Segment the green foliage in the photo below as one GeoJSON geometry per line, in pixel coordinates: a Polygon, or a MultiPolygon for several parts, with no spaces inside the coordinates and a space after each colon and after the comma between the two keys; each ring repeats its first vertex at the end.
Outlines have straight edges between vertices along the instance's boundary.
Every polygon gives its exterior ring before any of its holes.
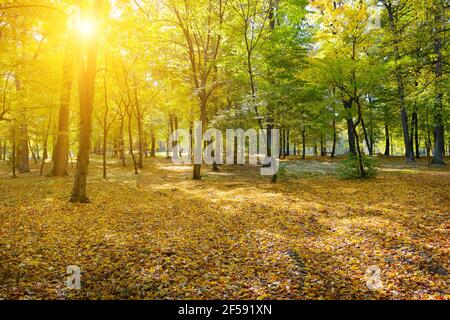
{"type": "Polygon", "coordinates": [[[278,178],[281,179],[287,179],[288,170],[287,169],[286,165],[282,164],[281,163],[279,169],[278,174],[278,178]]]}
{"type": "MultiPolygon", "coordinates": [[[[348,158],[340,162],[337,169],[338,174],[341,179],[361,179],[362,175],[360,171],[360,168],[358,156],[351,154],[348,158]]],[[[372,157],[363,156],[362,160],[365,173],[365,178],[372,178],[376,177],[377,173],[376,166],[376,159],[372,157]]]]}
{"type": "Polygon", "coordinates": [[[287,176],[288,171],[285,164],[281,164],[280,163],[278,172],[272,178],[271,182],[274,183],[275,183],[280,180],[286,180],[288,179],[287,176]]]}

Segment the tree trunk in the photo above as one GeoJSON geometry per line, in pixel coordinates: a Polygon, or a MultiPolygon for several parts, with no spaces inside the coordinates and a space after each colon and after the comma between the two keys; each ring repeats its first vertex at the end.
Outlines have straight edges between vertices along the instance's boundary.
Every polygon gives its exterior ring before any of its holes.
{"type": "Polygon", "coordinates": [[[143,130],[142,121],[143,115],[138,97],[137,88],[136,78],[134,78],[134,86],[135,104],[136,110],[135,108],[135,113],[137,122],[138,132],[138,166],[139,170],[144,168],[143,163],[143,158],[144,154],[143,150],[144,146],[143,139],[143,130]]]}
{"type": "Polygon", "coordinates": [[[412,144],[409,136],[408,119],[407,112],[405,108],[406,107],[403,107],[401,113],[402,125],[404,141],[405,149],[405,155],[408,162],[414,162],[414,156],[412,148],[412,144]]]}
{"type": "Polygon", "coordinates": [[[169,144],[171,132],[170,131],[170,117],[168,123],[167,121],[166,136],[166,158],[169,159],[170,157],[170,149],[169,144]]]}
{"type": "MultiPolygon", "coordinates": [[[[170,129],[169,133],[169,137],[173,134],[175,129],[174,126],[174,117],[171,112],[169,115],[169,131],[170,129]]],[[[176,146],[176,141],[172,140],[171,147],[172,153],[173,151],[173,150],[176,146]]]]}
{"type": "Polygon", "coordinates": [[[384,155],[386,156],[390,156],[390,132],[389,127],[386,123],[385,126],[385,138],[386,140],[385,145],[386,143],[384,155]]]}
{"type": "MultiPolygon", "coordinates": [[[[200,96],[200,118],[202,125],[202,137],[207,127],[207,118],[206,113],[207,101],[207,97],[206,92],[202,92],[200,96]]],[[[201,169],[202,165],[200,164],[194,164],[193,173],[193,180],[201,180],[201,169]]],[[[200,143],[200,145],[203,145],[200,140],[200,142],[195,142],[197,143],[195,144],[200,143]]]]}
{"type": "Polygon", "coordinates": [[[122,167],[126,167],[125,148],[125,143],[123,135],[124,123],[124,116],[122,113],[121,118],[119,134],[119,156],[122,163],[122,167]]]}
{"type": "Polygon", "coordinates": [[[189,124],[189,128],[190,142],[189,140],[190,148],[190,156],[191,160],[193,159],[194,151],[194,146],[193,129],[193,125],[191,121],[189,124]]]}
{"type": "Polygon", "coordinates": [[[356,129],[356,127],[354,127],[354,134],[357,150],[357,155],[359,167],[360,174],[361,178],[365,178],[366,177],[366,173],[364,168],[363,159],[363,155],[360,146],[359,138],[356,129]]]}
{"type": "Polygon", "coordinates": [[[362,119],[361,118],[361,123],[363,130],[367,147],[368,151],[369,151],[369,155],[371,156],[373,155],[373,151],[372,147],[367,131],[364,120],[362,119]]]}
{"type": "Polygon", "coordinates": [[[355,144],[354,127],[353,119],[352,114],[352,110],[353,100],[351,99],[349,100],[344,100],[343,102],[346,114],[347,126],[349,148],[349,153],[356,155],[357,153],[355,144]]]}
{"type": "Polygon", "coordinates": [[[413,133],[412,140],[413,140],[412,145],[415,146],[415,155],[417,159],[420,159],[420,152],[419,133],[418,119],[418,115],[417,111],[414,111],[412,117],[412,125],[413,129],[412,130],[414,134],[413,133]]]}
{"type": "MultiPolygon", "coordinates": [[[[48,143],[48,139],[50,131],[52,121],[52,117],[50,113],[49,119],[49,123],[44,137],[43,145],[44,153],[46,153],[48,143]]],[[[40,176],[42,176],[45,163],[45,161],[48,159],[44,157],[42,159],[40,170],[40,176]]]]}
{"type": "Polygon", "coordinates": [[[41,159],[40,152],[39,144],[37,142],[35,145],[35,149],[37,160],[40,160],[41,159]]]}
{"type": "Polygon", "coordinates": [[[31,143],[31,140],[28,140],[28,146],[35,164],[37,164],[38,160],[37,158],[34,150],[31,143]]]}
{"type": "MultiPolygon", "coordinates": [[[[90,144],[92,125],[93,102],[95,93],[95,81],[97,64],[98,44],[98,37],[86,40],[85,48],[81,48],[78,58],[78,69],[80,116],[80,136],[79,151],[77,161],[77,166],[72,194],[70,201],[74,203],[88,203],[89,199],[87,196],[86,187],[89,163],[90,151],[90,144]]],[[[94,14],[99,16],[101,9],[102,0],[96,0],[94,3],[94,14]]]]}
{"type": "Polygon", "coordinates": [[[74,38],[70,36],[66,45],[63,68],[61,93],[60,98],[60,103],[57,140],[53,154],[53,165],[50,176],[54,176],[59,177],[67,175],[67,168],[69,148],[69,126],[70,104],[73,79],[74,57],[73,50],[74,52],[73,44],[74,38]]]}
{"type": "Polygon", "coordinates": [[[436,94],[435,99],[434,122],[434,151],[432,163],[436,165],[445,165],[444,158],[444,132],[443,109],[443,93],[441,85],[443,74],[443,61],[442,46],[443,44],[442,35],[444,35],[443,28],[445,24],[445,18],[442,13],[444,10],[440,8],[435,8],[435,25],[436,23],[434,38],[434,52],[436,57],[435,64],[435,88],[436,94]]]}
{"type": "Polygon", "coordinates": [[[20,128],[20,135],[19,156],[19,173],[26,173],[30,172],[29,163],[29,157],[28,136],[28,125],[25,120],[21,123],[20,128]]]}
{"type": "Polygon", "coordinates": [[[108,61],[106,53],[105,55],[105,72],[103,80],[104,106],[105,110],[103,116],[103,135],[102,156],[103,178],[104,179],[108,178],[107,177],[107,163],[106,159],[107,155],[107,141],[109,128],[108,121],[109,106],[108,101],[107,79],[108,65],[108,61]]]}
{"type": "Polygon", "coordinates": [[[134,154],[133,145],[132,126],[132,111],[133,110],[129,111],[130,106],[127,106],[126,109],[127,109],[128,119],[128,129],[129,147],[129,151],[132,158],[133,163],[134,167],[134,171],[137,176],[138,173],[138,166],[135,155],[134,154]]]}
{"type": "Polygon", "coordinates": [[[286,155],[289,156],[290,156],[290,130],[288,130],[290,129],[286,130],[286,155]]]}
{"type": "Polygon", "coordinates": [[[149,157],[149,151],[148,142],[147,138],[144,138],[144,157],[147,158],[149,157]]]}
{"type": "Polygon", "coordinates": [[[11,152],[12,160],[12,174],[13,178],[14,178],[18,177],[16,175],[16,126],[17,125],[13,124],[12,129],[12,154],[11,152]]]}
{"type": "Polygon", "coordinates": [[[322,157],[326,157],[327,155],[327,151],[326,142],[324,140],[323,135],[321,135],[320,143],[321,147],[321,155],[322,157]]]}
{"type": "Polygon", "coordinates": [[[337,138],[336,121],[336,117],[333,117],[333,145],[331,154],[331,158],[335,158],[336,154],[337,142],[337,138]]]}
{"type": "Polygon", "coordinates": [[[306,131],[304,128],[302,131],[302,159],[305,160],[306,160],[306,131]]]}
{"type": "Polygon", "coordinates": [[[405,154],[407,162],[414,162],[414,156],[411,143],[409,136],[408,119],[406,107],[405,103],[404,84],[403,76],[402,71],[398,65],[398,61],[400,60],[399,43],[400,43],[399,36],[394,15],[395,8],[394,8],[392,3],[388,3],[384,2],[385,6],[388,12],[389,21],[392,35],[395,37],[393,46],[394,48],[394,56],[396,68],[395,69],[395,73],[397,85],[397,90],[401,113],[401,117],[403,133],[405,149],[405,154]]]}
{"type": "Polygon", "coordinates": [[[154,129],[152,126],[151,133],[151,152],[150,156],[152,157],[156,157],[156,138],[154,130],[154,129]]]}
{"type": "Polygon", "coordinates": [[[108,136],[107,128],[104,128],[103,131],[103,148],[102,160],[103,174],[103,178],[106,179],[107,177],[107,168],[106,164],[107,164],[106,158],[107,154],[107,134],[108,136]]]}

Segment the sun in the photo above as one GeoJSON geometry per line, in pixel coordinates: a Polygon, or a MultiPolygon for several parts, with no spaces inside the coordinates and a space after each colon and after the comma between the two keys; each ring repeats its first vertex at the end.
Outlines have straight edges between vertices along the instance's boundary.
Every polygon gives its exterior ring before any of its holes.
{"type": "Polygon", "coordinates": [[[80,20],[76,27],[79,32],[85,37],[89,37],[94,33],[96,28],[94,22],[89,20],[82,20],[81,22],[80,20]]]}

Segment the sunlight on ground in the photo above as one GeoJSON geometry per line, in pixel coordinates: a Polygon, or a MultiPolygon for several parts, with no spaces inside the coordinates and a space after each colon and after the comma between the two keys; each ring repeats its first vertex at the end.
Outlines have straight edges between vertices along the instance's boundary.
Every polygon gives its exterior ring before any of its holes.
{"type": "MultiPolygon", "coordinates": [[[[448,265],[449,259],[450,204],[448,172],[428,171],[424,167],[416,172],[383,172],[376,180],[360,181],[343,181],[331,176],[317,176],[306,178],[282,180],[276,184],[258,176],[258,168],[222,166],[219,174],[212,173],[210,168],[204,167],[203,173],[214,176],[200,181],[190,181],[190,167],[175,167],[170,160],[158,159],[145,161],[146,169],[136,176],[131,167],[121,168],[120,161],[110,166],[106,183],[101,177],[101,168],[92,167],[88,188],[92,203],[87,205],[72,205],[67,202],[73,178],[52,179],[36,177],[39,168],[14,180],[2,175],[0,207],[0,260],[5,262],[0,266],[0,298],[56,298],[61,299],[112,298],[261,299],[358,299],[450,298],[448,265]],[[66,290],[63,282],[66,267],[72,264],[81,266],[83,274],[83,290],[77,293],[66,290]],[[382,269],[383,291],[371,291],[367,288],[365,274],[367,268],[374,265],[382,269]]],[[[305,164],[315,170],[319,163],[305,164]]]]}

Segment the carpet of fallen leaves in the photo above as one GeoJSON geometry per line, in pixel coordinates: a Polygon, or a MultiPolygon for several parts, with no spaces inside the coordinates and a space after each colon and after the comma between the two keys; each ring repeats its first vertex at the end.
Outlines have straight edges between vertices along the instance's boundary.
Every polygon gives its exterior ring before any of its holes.
{"type": "Polygon", "coordinates": [[[87,205],[69,204],[68,199],[72,183],[71,177],[57,179],[38,176],[38,170],[13,180],[6,172],[6,165],[0,166],[0,293],[0,299],[450,299],[449,256],[450,246],[450,172],[448,168],[435,169],[422,162],[412,166],[405,165],[401,159],[383,160],[381,164],[382,172],[376,179],[364,181],[343,181],[329,173],[287,179],[274,184],[259,175],[256,167],[222,167],[220,173],[205,172],[205,178],[199,182],[189,181],[190,167],[176,167],[167,159],[146,160],[144,171],[135,177],[130,167],[124,169],[111,161],[108,180],[101,179],[100,159],[93,159],[88,187],[92,203],[87,205]],[[82,289],[77,292],[66,288],[66,269],[71,264],[82,269],[82,289]],[[378,266],[381,270],[382,290],[374,291],[368,290],[366,271],[369,266],[378,266]]]}

